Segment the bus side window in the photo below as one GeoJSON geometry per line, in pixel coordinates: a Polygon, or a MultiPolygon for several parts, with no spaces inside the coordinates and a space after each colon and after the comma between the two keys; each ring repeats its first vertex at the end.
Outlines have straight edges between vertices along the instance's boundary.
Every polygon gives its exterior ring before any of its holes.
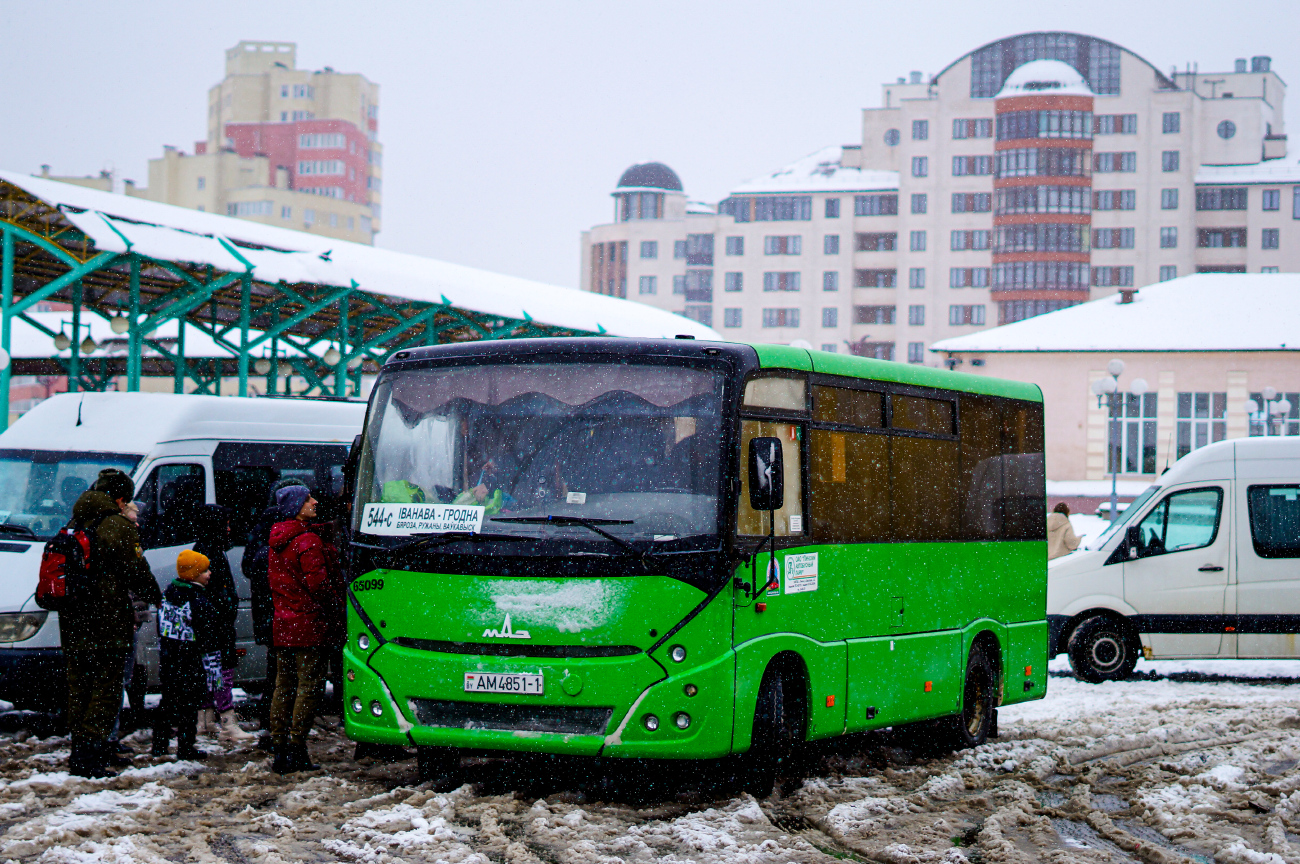
{"type": "Polygon", "coordinates": [[[800,444],[803,432],[799,424],[782,421],[741,420],[741,444],[738,469],[741,483],[737,520],[737,534],[742,535],[765,535],[769,532],[766,512],[750,509],[749,502],[747,460],[750,440],[756,437],[777,437],[783,442],[784,484],[784,506],[775,512],[775,534],[779,536],[802,535],[804,531],[802,507],[802,488],[800,444]]]}
{"type": "Polygon", "coordinates": [[[815,429],[810,432],[810,508],[815,539],[831,542],[855,542],[888,541],[892,535],[890,511],[889,464],[890,439],[884,435],[815,429]]]}

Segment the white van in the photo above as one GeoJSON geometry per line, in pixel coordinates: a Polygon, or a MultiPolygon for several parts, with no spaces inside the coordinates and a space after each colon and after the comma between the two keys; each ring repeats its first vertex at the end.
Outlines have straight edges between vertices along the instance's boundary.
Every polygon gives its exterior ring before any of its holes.
{"type": "Polygon", "coordinates": [[[1076,675],[1092,682],[1127,678],[1140,655],[1149,658],[1300,658],[1300,437],[1255,437],[1229,440],[1209,445],[1184,456],[1126,509],[1118,520],[1086,548],[1048,563],[1049,656],[1066,651],[1076,675]]]}
{"type": "MultiPolygon", "coordinates": [[[[225,397],[138,393],[59,394],[37,405],[0,436],[0,644],[0,699],[36,709],[58,709],[64,694],[58,615],[41,610],[33,600],[44,542],[69,521],[72,505],[105,467],[121,468],[135,479],[142,542],[151,568],[162,589],[175,577],[177,553],[193,544],[186,519],[177,516],[198,503],[218,503],[231,509],[233,517],[229,558],[241,603],[237,626],[237,646],[241,655],[236,681],[259,681],[265,674],[265,648],[254,644],[249,586],[240,569],[244,540],[252,523],[266,506],[270,487],[282,477],[299,477],[321,496],[338,494],[349,447],[363,425],[366,403],[322,399],[225,397]]],[[[154,621],[141,629],[136,660],[148,669],[148,684],[157,685],[157,639],[154,621]]]]}

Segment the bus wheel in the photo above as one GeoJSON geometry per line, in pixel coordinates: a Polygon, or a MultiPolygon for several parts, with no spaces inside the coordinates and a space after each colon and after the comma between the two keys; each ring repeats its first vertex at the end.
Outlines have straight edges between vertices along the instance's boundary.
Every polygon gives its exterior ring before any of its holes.
{"type": "Polygon", "coordinates": [[[968,659],[963,686],[962,710],[960,714],[943,720],[948,727],[946,738],[954,750],[977,747],[985,743],[993,726],[997,695],[997,684],[993,666],[983,646],[977,644],[972,646],[968,659]]]}
{"type": "Polygon", "coordinates": [[[806,721],[805,694],[798,677],[789,664],[772,663],[765,672],[761,683],[755,711],[750,749],[742,760],[743,790],[758,798],[764,798],[771,794],[777,777],[790,765],[796,745],[804,740],[806,721]]]}
{"type": "Polygon", "coordinates": [[[1068,642],[1068,654],[1072,669],[1078,678],[1091,683],[1126,679],[1133,673],[1139,655],[1140,644],[1127,624],[1121,619],[1107,615],[1097,615],[1084,620],[1074,630],[1068,642]]]}
{"type": "Polygon", "coordinates": [[[417,746],[417,760],[418,778],[420,783],[432,782],[434,791],[448,791],[460,785],[460,753],[458,749],[445,747],[417,746]]]}

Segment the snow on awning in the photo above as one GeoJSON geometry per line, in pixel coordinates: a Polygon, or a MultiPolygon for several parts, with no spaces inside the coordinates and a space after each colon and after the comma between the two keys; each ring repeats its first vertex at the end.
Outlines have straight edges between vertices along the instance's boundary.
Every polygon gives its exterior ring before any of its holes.
{"type": "Polygon", "coordinates": [[[251,264],[253,277],[261,283],[315,284],[345,287],[355,284],[361,292],[433,304],[447,304],[467,311],[567,329],[627,337],[668,338],[684,333],[702,339],[722,339],[715,330],[676,314],[644,304],[355,243],[101,191],[12,172],[0,171],[0,179],[57,208],[102,251],[133,252],[160,260],[207,264],[226,272],[245,273],[251,264]]]}

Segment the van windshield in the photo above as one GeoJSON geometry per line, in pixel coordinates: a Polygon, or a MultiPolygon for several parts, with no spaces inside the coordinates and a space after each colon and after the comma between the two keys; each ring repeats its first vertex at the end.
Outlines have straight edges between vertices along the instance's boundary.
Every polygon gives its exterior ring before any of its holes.
{"type": "MultiPolygon", "coordinates": [[[[601,520],[600,527],[624,540],[657,543],[716,534],[721,442],[722,374],[696,368],[627,362],[513,363],[402,370],[384,376],[373,399],[358,483],[357,530],[365,534],[360,517],[367,504],[447,504],[483,508],[482,532],[600,543],[611,542],[573,521],[601,520]],[[531,521],[559,516],[567,523],[531,521]]],[[[510,551],[530,554],[514,543],[510,551]]]]}
{"type": "Polygon", "coordinates": [[[1149,487],[1130,503],[1114,522],[1107,527],[1100,536],[1087,544],[1086,549],[1101,549],[1120,527],[1125,525],[1132,517],[1136,515],[1146,501],[1156,494],[1160,487],[1155,485],[1149,487]]]}
{"type": "Polygon", "coordinates": [[[94,483],[101,469],[116,468],[130,474],[142,458],[136,455],[110,453],[0,449],[0,521],[5,526],[4,533],[10,535],[29,532],[42,539],[51,537],[70,521],[74,502],[94,483]]]}

